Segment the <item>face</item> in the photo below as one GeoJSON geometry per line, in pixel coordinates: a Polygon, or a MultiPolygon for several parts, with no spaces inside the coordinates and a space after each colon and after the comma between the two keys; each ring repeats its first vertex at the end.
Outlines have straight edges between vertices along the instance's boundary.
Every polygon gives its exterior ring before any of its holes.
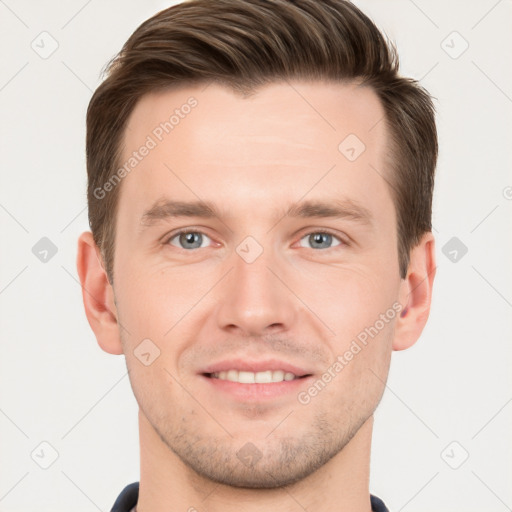
{"type": "Polygon", "coordinates": [[[131,115],[125,137],[123,162],[138,158],[121,183],[117,217],[114,292],[122,342],[134,394],[147,423],[186,466],[201,476],[233,486],[276,488],[306,477],[335,457],[373,413],[381,397],[389,365],[400,284],[395,211],[386,179],[388,146],[382,106],[369,88],[320,82],[267,85],[246,99],[217,84],[149,94],[141,99],[131,115]]]}

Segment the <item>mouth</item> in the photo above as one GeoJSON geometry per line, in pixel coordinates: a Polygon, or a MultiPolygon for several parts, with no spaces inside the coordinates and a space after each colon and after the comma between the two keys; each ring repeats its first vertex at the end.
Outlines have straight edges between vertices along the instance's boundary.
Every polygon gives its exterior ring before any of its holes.
{"type": "Polygon", "coordinates": [[[246,402],[256,402],[265,401],[282,397],[290,397],[299,391],[301,387],[308,385],[313,377],[313,373],[285,361],[274,360],[252,361],[242,358],[238,358],[213,364],[202,370],[199,374],[210,390],[223,396],[228,396],[237,401],[246,402]]]}
{"type": "Polygon", "coordinates": [[[264,384],[279,383],[285,381],[291,381],[305,378],[311,376],[311,374],[297,375],[292,372],[286,371],[280,369],[276,370],[268,370],[255,372],[233,369],[209,373],[204,373],[203,375],[210,378],[239,383],[242,384],[264,384]]]}

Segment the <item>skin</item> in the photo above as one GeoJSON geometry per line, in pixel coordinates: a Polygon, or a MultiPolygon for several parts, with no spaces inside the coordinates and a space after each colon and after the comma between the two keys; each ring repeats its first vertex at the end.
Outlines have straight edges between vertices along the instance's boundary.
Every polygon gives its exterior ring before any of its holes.
{"type": "Polygon", "coordinates": [[[125,354],[132,389],[139,404],[141,472],[138,512],[181,510],[235,511],[371,510],[369,496],[369,462],[374,412],[384,391],[392,351],[406,349],[417,341],[428,318],[435,268],[434,236],[427,232],[412,252],[406,279],[399,276],[395,209],[386,179],[388,139],[382,106],[372,89],[345,84],[293,82],[268,84],[246,99],[219,85],[187,87],[145,95],[133,110],[125,135],[124,158],[141,146],[154,128],[193,95],[199,103],[122,181],[118,208],[113,287],[107,279],[99,252],[89,231],[79,237],[77,263],[87,318],[101,348],[111,354],[125,354]],[[406,316],[395,315],[307,405],[299,403],[296,392],[307,390],[311,383],[269,400],[242,400],[220,391],[198,372],[211,362],[237,356],[244,361],[272,357],[306,368],[316,381],[368,326],[372,326],[394,303],[408,310],[406,316]],[[370,226],[347,218],[291,218],[283,216],[289,204],[305,200],[331,201],[346,197],[365,207],[374,216],[370,226]],[[163,196],[178,201],[211,201],[221,213],[221,218],[180,217],[163,219],[143,228],[141,215],[163,196]],[[367,149],[352,163],[337,148],[347,134],[356,134],[367,149]],[[147,337],[160,349],[160,355],[147,367],[135,356],[136,347],[147,337]],[[235,250],[247,236],[253,237],[264,251],[250,264],[235,250]],[[177,236],[168,241],[178,227],[205,234],[198,249],[177,236]],[[236,452],[251,442],[261,458],[250,467],[242,463],[236,452]],[[334,235],[319,246],[308,236],[325,230],[334,235]]]}

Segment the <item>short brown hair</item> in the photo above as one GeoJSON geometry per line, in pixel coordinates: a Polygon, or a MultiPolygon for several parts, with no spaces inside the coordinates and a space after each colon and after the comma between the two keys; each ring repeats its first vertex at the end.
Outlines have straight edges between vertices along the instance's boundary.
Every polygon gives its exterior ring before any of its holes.
{"type": "Polygon", "coordinates": [[[113,176],[119,165],[126,122],[139,99],[146,93],[181,85],[217,82],[243,94],[254,92],[257,87],[276,81],[298,79],[346,82],[356,80],[374,90],[382,103],[391,142],[390,153],[393,171],[388,179],[397,215],[399,267],[401,279],[406,277],[411,250],[431,228],[432,197],[438,149],[434,107],[430,96],[415,80],[399,76],[397,51],[394,46],[385,39],[373,22],[348,0],[189,0],[161,11],[141,24],[106,67],[107,77],[95,91],[88,106],[86,148],[87,159],[89,223],[96,243],[100,249],[109,281],[113,283],[113,269],[116,213],[120,186],[115,187],[101,198],[95,192],[113,176]]]}

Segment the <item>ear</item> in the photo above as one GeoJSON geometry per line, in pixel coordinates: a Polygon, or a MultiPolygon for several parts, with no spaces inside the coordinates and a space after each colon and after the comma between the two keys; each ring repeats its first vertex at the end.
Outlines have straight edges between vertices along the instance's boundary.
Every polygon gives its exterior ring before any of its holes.
{"type": "Polygon", "coordinates": [[[112,354],[123,354],[117,319],[117,312],[114,300],[114,292],[105,272],[100,251],[94,240],[91,231],[86,231],[81,234],[78,240],[77,269],[82,288],[82,295],[86,314],[89,324],[95,335],[98,343],[103,350],[112,354]]]}
{"type": "Polygon", "coordinates": [[[400,303],[404,306],[395,326],[395,335],[392,347],[396,351],[407,349],[417,341],[423,330],[429,316],[432,294],[433,283],[436,271],[435,248],[435,240],[432,232],[427,232],[422,237],[419,243],[411,250],[410,259],[407,275],[400,285],[400,303]]]}

